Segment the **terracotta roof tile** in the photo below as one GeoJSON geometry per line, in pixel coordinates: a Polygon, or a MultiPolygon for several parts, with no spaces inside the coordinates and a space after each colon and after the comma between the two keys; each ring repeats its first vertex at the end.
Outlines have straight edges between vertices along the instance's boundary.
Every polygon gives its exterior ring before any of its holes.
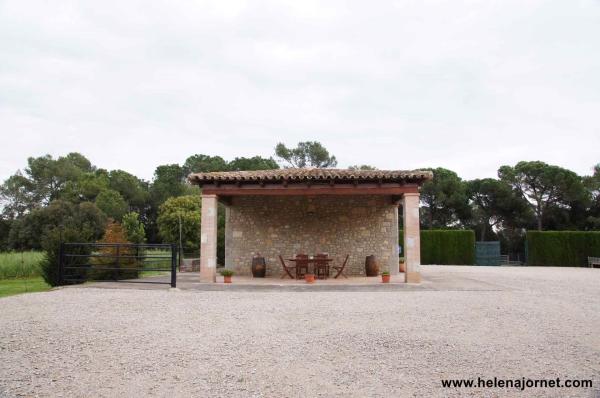
{"type": "Polygon", "coordinates": [[[404,180],[414,180],[421,181],[431,179],[433,175],[432,171],[424,170],[360,170],[338,169],[304,168],[287,168],[283,169],[248,171],[213,172],[201,173],[193,173],[188,176],[189,181],[196,184],[204,182],[221,181],[219,182],[232,181],[248,181],[307,180],[379,180],[387,181],[404,180]]]}

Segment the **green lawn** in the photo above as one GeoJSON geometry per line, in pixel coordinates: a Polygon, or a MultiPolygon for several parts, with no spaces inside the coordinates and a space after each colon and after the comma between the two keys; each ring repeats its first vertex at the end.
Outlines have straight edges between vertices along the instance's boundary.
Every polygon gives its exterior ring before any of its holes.
{"type": "Polygon", "coordinates": [[[37,276],[37,277],[22,278],[10,279],[4,279],[0,280],[0,298],[4,297],[23,293],[34,292],[40,292],[49,290],[51,287],[50,285],[46,284],[42,277],[37,276]]]}

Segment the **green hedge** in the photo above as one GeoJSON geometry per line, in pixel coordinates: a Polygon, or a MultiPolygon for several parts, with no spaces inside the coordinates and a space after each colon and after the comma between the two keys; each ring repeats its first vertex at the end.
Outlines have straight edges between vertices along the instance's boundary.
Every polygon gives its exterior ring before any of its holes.
{"type": "Polygon", "coordinates": [[[526,236],[527,252],[527,264],[534,266],[568,266],[575,267],[588,265],[587,256],[600,257],[600,232],[560,231],[528,231],[526,236]]]}
{"type": "MultiPolygon", "coordinates": [[[[420,235],[421,255],[421,264],[454,265],[473,265],[475,260],[475,233],[471,230],[422,230],[420,235]]],[[[403,240],[403,231],[399,230],[400,242],[404,255],[405,246],[403,240]]]]}

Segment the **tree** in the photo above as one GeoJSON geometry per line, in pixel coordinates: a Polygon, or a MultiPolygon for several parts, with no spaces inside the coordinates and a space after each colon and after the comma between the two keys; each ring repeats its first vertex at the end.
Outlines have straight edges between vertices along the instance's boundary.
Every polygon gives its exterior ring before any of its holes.
{"type": "Polygon", "coordinates": [[[95,169],[84,156],[78,153],[69,153],[68,155],[54,159],[49,155],[36,158],[32,157],[28,158],[28,164],[23,173],[19,171],[4,182],[0,190],[0,198],[5,208],[4,214],[16,218],[35,208],[46,205],[54,199],[58,199],[68,182],[78,180],[82,174],[91,172],[95,169]]]}
{"type": "Polygon", "coordinates": [[[130,242],[140,244],[145,242],[145,230],[144,226],[139,219],[139,214],[135,212],[129,212],[123,216],[122,221],[122,226],[125,232],[126,239],[130,242]]]}
{"type": "Polygon", "coordinates": [[[9,236],[12,223],[12,221],[0,215],[0,251],[5,251],[9,249],[9,236]]]}
{"type": "Polygon", "coordinates": [[[162,165],[157,167],[154,174],[154,178],[150,190],[153,202],[158,204],[162,203],[169,198],[184,195],[186,192],[186,187],[184,183],[185,173],[182,167],[177,164],[170,164],[168,165],[162,165]]]}
{"type": "Polygon", "coordinates": [[[275,149],[275,155],[290,165],[290,166],[299,168],[310,167],[324,168],[334,167],[338,164],[335,156],[330,155],[328,151],[323,147],[321,143],[314,141],[307,141],[305,142],[299,142],[296,148],[288,148],[282,143],[278,143],[275,149]]]}
{"type": "Polygon", "coordinates": [[[495,228],[505,226],[513,228],[518,225],[522,225],[530,219],[531,213],[525,201],[516,195],[509,185],[495,179],[488,178],[486,179],[478,179],[467,182],[467,194],[472,206],[472,211],[474,222],[479,228],[479,239],[484,242],[487,233],[493,232],[495,228]]]}
{"type": "Polygon", "coordinates": [[[279,169],[279,166],[276,161],[272,158],[264,158],[259,156],[255,156],[250,158],[241,157],[237,157],[228,164],[228,170],[232,171],[253,170],[264,170],[279,169]]]}
{"type": "Polygon", "coordinates": [[[424,205],[421,210],[423,214],[422,223],[430,229],[437,228],[444,228],[461,224],[465,224],[470,218],[470,207],[469,207],[465,184],[456,173],[450,170],[442,168],[426,169],[433,171],[433,179],[424,183],[421,189],[421,202],[424,205]]]}
{"type": "Polygon", "coordinates": [[[83,202],[79,204],[75,204],[61,200],[55,200],[45,207],[34,210],[23,217],[13,221],[9,236],[9,246],[13,249],[19,250],[24,249],[38,249],[42,248],[42,238],[50,229],[71,226],[76,229],[79,228],[89,230],[92,237],[97,238],[101,237],[103,233],[106,220],[105,214],[92,203],[88,202],[83,202]]]}
{"type": "Polygon", "coordinates": [[[576,173],[558,166],[550,165],[540,161],[523,161],[514,166],[501,166],[498,172],[500,179],[508,184],[522,197],[526,199],[536,217],[538,230],[542,230],[547,215],[551,212],[562,208],[568,210],[573,208],[573,204],[580,201],[586,203],[589,199],[589,193],[585,190],[582,180],[576,173]]]}
{"type": "Polygon", "coordinates": [[[7,179],[0,187],[0,203],[3,208],[3,215],[9,219],[17,219],[36,206],[36,199],[34,193],[33,183],[19,171],[17,173],[7,179]]]}
{"type": "Polygon", "coordinates": [[[157,222],[160,235],[166,243],[179,243],[180,223],[181,222],[182,243],[184,250],[194,250],[198,249],[200,242],[200,227],[201,217],[199,196],[195,195],[188,195],[167,199],[160,207],[157,222]]]}
{"type": "Polygon", "coordinates": [[[588,176],[584,178],[584,184],[589,193],[591,200],[590,207],[587,215],[586,224],[586,228],[596,230],[600,229],[600,164],[597,164],[594,168],[594,172],[592,176],[588,176]]]}
{"type": "Polygon", "coordinates": [[[111,189],[106,190],[101,192],[96,198],[95,203],[97,207],[101,210],[109,217],[115,220],[120,221],[125,213],[128,211],[128,204],[120,194],[120,193],[111,189]]]}
{"type": "Polygon", "coordinates": [[[349,170],[377,170],[377,168],[373,166],[362,164],[364,165],[353,165],[348,167],[349,170]]]}
{"type": "Polygon", "coordinates": [[[103,280],[133,279],[138,278],[140,269],[142,265],[135,257],[138,251],[129,244],[126,231],[120,223],[110,220],[106,226],[105,232],[99,243],[103,244],[98,249],[99,253],[104,257],[95,257],[91,259],[92,267],[90,275],[90,279],[103,280]],[[120,269],[113,269],[118,258],[118,264],[120,269]],[[125,244],[123,246],[115,244],[125,244]]]}
{"type": "Polygon", "coordinates": [[[82,173],[76,180],[70,180],[65,183],[65,187],[60,194],[60,199],[66,200],[74,203],[78,203],[84,201],[94,201],[101,192],[109,189],[109,183],[108,172],[105,170],[97,170],[94,172],[82,173]]]}
{"type": "Polygon", "coordinates": [[[218,156],[212,156],[201,154],[197,154],[191,156],[186,159],[182,168],[183,175],[187,177],[190,173],[207,172],[224,171],[228,170],[228,164],[222,157],[218,156]]]}
{"type": "Polygon", "coordinates": [[[111,170],[108,174],[108,184],[110,188],[120,193],[121,195],[129,205],[129,206],[141,211],[147,204],[149,199],[148,184],[137,177],[123,170],[111,170]]]}

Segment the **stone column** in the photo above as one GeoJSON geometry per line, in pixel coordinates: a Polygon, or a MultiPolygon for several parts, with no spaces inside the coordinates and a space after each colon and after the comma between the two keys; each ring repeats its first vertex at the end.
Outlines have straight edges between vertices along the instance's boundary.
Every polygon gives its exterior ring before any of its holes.
{"type": "Polygon", "coordinates": [[[201,206],[201,236],[200,259],[200,278],[201,282],[216,282],[217,245],[217,205],[218,203],[216,195],[202,195],[201,206]]]}
{"type": "Polygon", "coordinates": [[[410,283],[420,283],[420,236],[419,213],[419,193],[407,193],[403,195],[403,211],[404,233],[404,252],[406,272],[405,273],[405,282],[410,283]]]}

